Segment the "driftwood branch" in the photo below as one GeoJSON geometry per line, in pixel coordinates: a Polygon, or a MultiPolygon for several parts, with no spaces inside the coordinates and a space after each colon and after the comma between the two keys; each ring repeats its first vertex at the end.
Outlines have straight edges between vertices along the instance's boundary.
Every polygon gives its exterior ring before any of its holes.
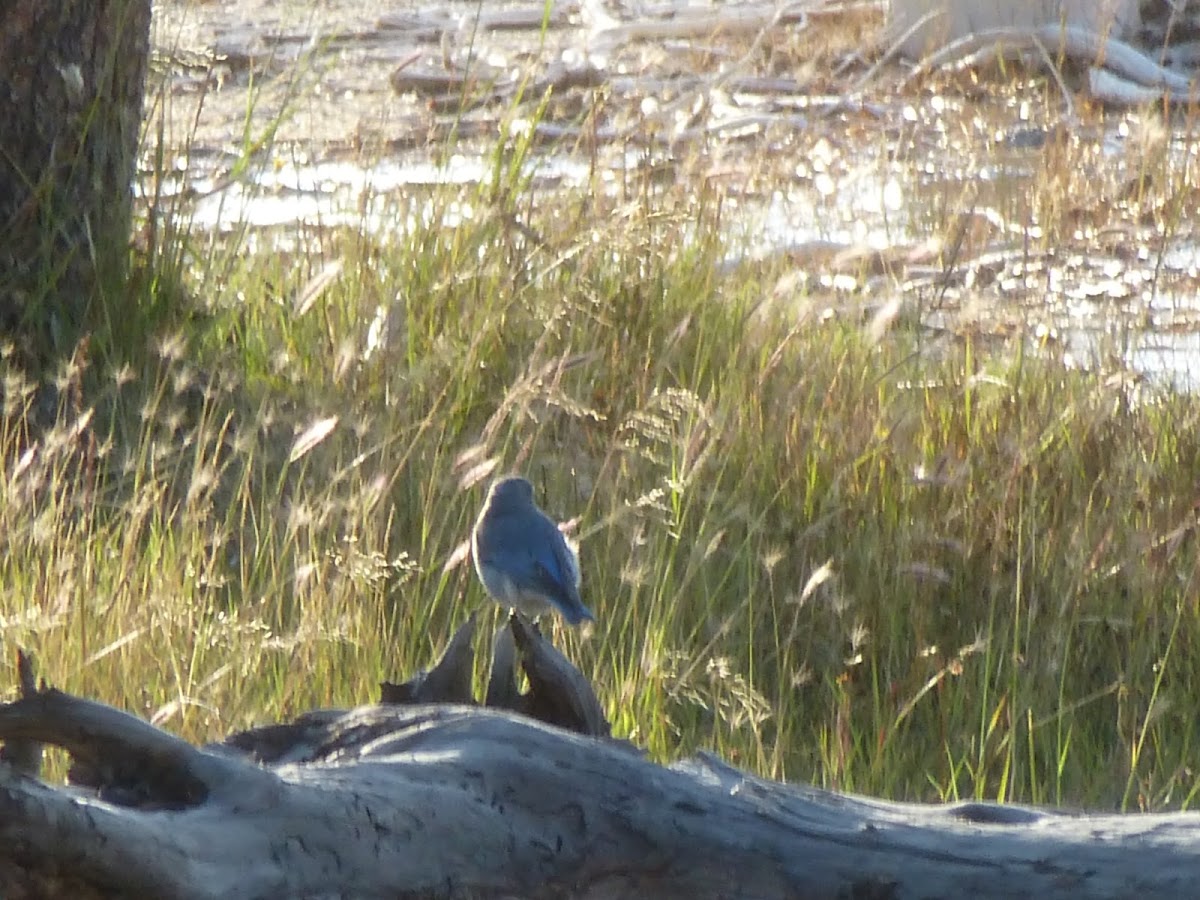
{"type": "MultiPolygon", "coordinates": [[[[977,803],[930,806],[876,801],[764,781],[705,755],[664,769],[623,744],[600,735],[591,689],[566,700],[587,681],[557,672],[543,687],[542,710],[566,711],[592,731],[581,735],[513,711],[462,704],[383,704],[344,711],[325,711],[233,736],[219,745],[197,749],[128,714],[44,687],[0,708],[0,740],[52,744],[69,750],[75,762],[70,787],[50,787],[8,762],[0,762],[0,896],[45,896],[69,888],[70,896],[241,897],[483,897],[828,898],[990,897],[1091,898],[1191,896],[1200,870],[1200,815],[1080,815],[977,803]]],[[[512,661],[520,662],[538,692],[528,661],[549,646],[537,631],[517,621],[498,638],[489,699],[532,709],[512,681],[512,661]]],[[[471,621],[435,669],[401,689],[417,693],[470,657],[471,621]]],[[[555,651],[539,660],[553,670],[566,660],[555,651]]]]}

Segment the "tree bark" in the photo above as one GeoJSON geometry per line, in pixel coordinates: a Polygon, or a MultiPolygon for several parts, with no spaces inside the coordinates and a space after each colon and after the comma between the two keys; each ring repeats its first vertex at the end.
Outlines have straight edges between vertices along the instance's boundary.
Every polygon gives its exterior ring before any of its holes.
{"type": "Polygon", "coordinates": [[[0,338],[14,345],[27,364],[35,367],[71,353],[77,339],[93,325],[102,324],[104,308],[132,302],[121,291],[129,244],[133,179],[149,46],[151,0],[11,0],[0,5],[0,211],[0,338]]]}
{"type": "MultiPolygon", "coordinates": [[[[381,705],[306,714],[295,722],[255,729],[201,750],[113,708],[43,688],[30,691],[0,709],[0,737],[27,761],[30,747],[43,742],[66,748],[74,760],[72,788],[52,787],[0,761],[0,896],[150,896],[163,898],[364,897],[437,898],[811,898],[1140,898],[1193,896],[1200,873],[1200,814],[1084,815],[982,803],[927,805],[883,802],[764,781],[707,756],[660,768],[621,741],[573,733],[512,712],[458,704],[381,705]]],[[[513,630],[520,658],[539,650],[540,635],[513,630]]],[[[408,683],[417,694],[440,680],[435,670],[408,683]]]]}

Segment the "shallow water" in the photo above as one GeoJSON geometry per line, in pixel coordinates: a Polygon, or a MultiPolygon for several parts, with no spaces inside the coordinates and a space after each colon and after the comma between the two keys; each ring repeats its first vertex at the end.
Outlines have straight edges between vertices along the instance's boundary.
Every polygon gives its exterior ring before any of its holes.
{"type": "MultiPolygon", "coordinates": [[[[597,23],[628,21],[625,10],[594,4],[555,4],[549,28],[527,27],[543,7],[450,2],[437,12],[404,3],[369,13],[348,4],[166,3],[156,9],[156,40],[167,85],[156,106],[170,167],[157,182],[147,162],[142,191],[204,230],[253,229],[274,246],[289,246],[300,229],[350,227],[385,236],[434,222],[450,229],[476,215],[476,189],[491,177],[494,142],[510,112],[533,116],[535,102],[514,103],[520,78],[601,71],[600,81],[561,79],[536,126],[535,146],[526,168],[532,190],[622,193],[653,169],[667,192],[701,178],[720,189],[729,262],[784,256],[796,270],[796,291],[810,312],[858,314],[897,298],[938,333],[1019,334],[1033,347],[1084,367],[1119,368],[1188,390],[1200,387],[1200,204],[1190,199],[1195,156],[1187,128],[1160,124],[1156,113],[1107,112],[1064,100],[1042,80],[962,75],[899,89],[899,63],[859,95],[845,91],[867,68],[855,55],[878,22],[869,12],[739,34],[651,38],[604,46],[597,23]],[[481,14],[522,13],[526,27],[478,29],[481,14]],[[431,205],[431,187],[461,186],[460,203],[431,205]],[[398,69],[409,80],[399,92],[388,80],[398,69]],[[462,73],[481,73],[474,85],[461,82],[462,73]]],[[[668,18],[663,7],[639,21],[672,22],[719,8],[707,6],[668,18]]]]}

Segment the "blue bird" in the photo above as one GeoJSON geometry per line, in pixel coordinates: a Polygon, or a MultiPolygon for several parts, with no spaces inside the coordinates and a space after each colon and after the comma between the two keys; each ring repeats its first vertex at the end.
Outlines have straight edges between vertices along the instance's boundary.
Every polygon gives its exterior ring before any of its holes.
{"type": "Polygon", "coordinates": [[[580,574],[577,556],[556,525],[534,502],[532,484],[522,477],[512,476],[498,480],[491,486],[472,533],[472,550],[476,571],[488,594],[498,603],[536,618],[553,607],[571,625],[595,618],[579,596],[580,574]]]}

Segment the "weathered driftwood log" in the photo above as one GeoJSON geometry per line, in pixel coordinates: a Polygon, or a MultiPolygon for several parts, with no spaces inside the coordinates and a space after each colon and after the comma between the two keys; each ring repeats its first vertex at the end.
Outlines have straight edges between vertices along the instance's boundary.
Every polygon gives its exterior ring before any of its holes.
{"type": "Polygon", "coordinates": [[[920,62],[917,73],[968,60],[981,62],[1001,56],[1017,56],[1054,70],[1065,59],[1084,69],[1090,95],[1105,102],[1132,105],[1172,96],[1176,101],[1194,97],[1195,57],[1183,52],[1165,52],[1169,43],[1179,40],[1179,32],[1190,31],[1191,21],[1170,2],[1138,4],[1137,0],[1021,0],[1002,4],[991,0],[890,0],[888,39],[895,51],[920,62]],[[1162,65],[1166,62],[1182,66],[1179,70],[1162,65]]]}
{"type": "MultiPolygon", "coordinates": [[[[763,781],[706,756],[663,769],[610,739],[581,736],[517,714],[465,705],[383,705],[310,714],[293,723],[250,732],[201,750],[113,708],[42,688],[0,708],[0,739],[26,747],[41,742],[64,747],[76,761],[71,788],[52,787],[0,761],[0,896],[127,896],[173,898],[420,897],[888,898],[943,897],[1127,898],[1193,896],[1200,871],[1200,815],[1084,816],[975,803],[939,806],[887,803],[763,781]]],[[[539,634],[514,626],[514,646],[523,654],[542,642],[539,634]]]]}
{"type": "Polygon", "coordinates": [[[1010,0],[1004,4],[992,0],[890,0],[889,7],[891,31],[900,43],[901,52],[914,59],[967,36],[997,29],[1035,29],[1048,25],[1070,25],[1120,39],[1133,33],[1140,24],[1140,9],[1137,0],[1010,0]]]}
{"type": "MultiPolygon", "coordinates": [[[[514,613],[507,624],[496,635],[484,706],[517,712],[548,724],[589,736],[608,737],[612,730],[588,680],[543,636],[538,628],[514,613]],[[529,691],[521,694],[515,679],[518,663],[528,679],[529,691]]],[[[436,666],[428,673],[420,672],[403,684],[381,683],[381,702],[388,704],[419,704],[472,703],[471,686],[474,658],[472,643],[475,631],[475,618],[473,614],[456,633],[436,666]]]]}

